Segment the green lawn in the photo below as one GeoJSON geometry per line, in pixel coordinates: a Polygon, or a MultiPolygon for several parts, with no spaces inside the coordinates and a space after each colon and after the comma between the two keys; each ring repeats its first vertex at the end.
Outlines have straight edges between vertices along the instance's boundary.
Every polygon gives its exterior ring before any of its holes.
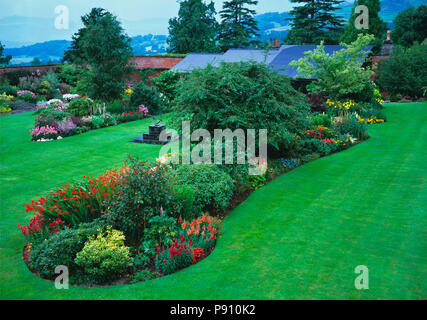
{"type": "Polygon", "coordinates": [[[118,166],[129,152],[145,159],[154,160],[158,154],[159,146],[131,144],[126,141],[142,133],[152,121],[146,120],[95,131],[58,141],[43,143],[29,142],[29,131],[35,117],[29,114],[0,117],[0,178],[1,204],[0,298],[23,299],[341,299],[427,299],[427,228],[425,210],[427,203],[426,179],[427,167],[427,103],[387,105],[388,123],[370,126],[371,139],[346,151],[307,164],[279,178],[255,192],[225,219],[225,232],[212,255],[198,264],[169,276],[139,284],[95,289],[72,287],[68,290],[56,290],[52,282],[41,280],[28,271],[21,258],[24,241],[17,228],[17,223],[27,223],[29,216],[24,213],[24,203],[56,186],[87,174],[94,175],[118,166]],[[354,270],[357,265],[367,265],[370,273],[370,289],[359,291],[354,288],[354,270]]]}

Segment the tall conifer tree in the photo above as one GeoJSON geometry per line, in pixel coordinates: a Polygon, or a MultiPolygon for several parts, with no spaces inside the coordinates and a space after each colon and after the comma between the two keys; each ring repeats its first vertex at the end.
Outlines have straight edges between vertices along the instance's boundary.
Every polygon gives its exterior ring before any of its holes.
{"type": "Polygon", "coordinates": [[[224,2],[222,11],[220,11],[221,20],[220,31],[218,38],[220,47],[224,52],[230,48],[237,48],[249,46],[256,41],[250,40],[254,37],[258,36],[258,30],[257,22],[254,17],[256,15],[256,11],[248,7],[257,5],[258,1],[252,0],[232,0],[224,2]]]}
{"type": "Polygon", "coordinates": [[[285,43],[292,44],[318,44],[323,40],[327,44],[338,44],[342,30],[343,22],[344,20],[334,12],[339,9],[338,5],[344,1],[342,0],[291,0],[291,2],[299,4],[299,6],[294,7],[290,13],[294,16],[290,19],[292,28],[289,32],[285,43]]]}
{"type": "Polygon", "coordinates": [[[218,29],[218,23],[215,18],[216,13],[213,1],[207,4],[200,0],[187,0],[180,2],[178,17],[169,20],[169,37],[167,41],[169,45],[168,51],[172,53],[209,52],[217,52],[216,41],[216,36],[218,29]]]}

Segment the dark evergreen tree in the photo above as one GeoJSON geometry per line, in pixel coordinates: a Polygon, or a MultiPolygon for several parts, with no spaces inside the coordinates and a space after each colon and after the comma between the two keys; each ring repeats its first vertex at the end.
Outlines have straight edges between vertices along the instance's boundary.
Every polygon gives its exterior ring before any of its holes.
{"type": "Polygon", "coordinates": [[[384,39],[386,34],[387,25],[379,16],[379,12],[381,8],[380,4],[380,0],[356,0],[353,7],[351,16],[347,25],[345,26],[344,31],[341,37],[341,41],[348,44],[356,40],[360,33],[367,34],[373,34],[375,37],[373,51],[375,55],[379,53],[384,39]],[[362,13],[355,14],[355,8],[360,5],[363,5],[367,7],[369,11],[369,18],[368,29],[357,29],[355,24],[357,16],[362,13]]]}
{"type": "Polygon", "coordinates": [[[405,47],[410,47],[416,42],[422,43],[427,37],[427,5],[421,5],[417,8],[412,7],[399,13],[394,20],[394,29],[391,35],[393,40],[395,44],[401,45],[405,47]]]}
{"type": "Polygon", "coordinates": [[[248,8],[248,6],[257,5],[258,1],[254,0],[232,0],[224,2],[222,11],[220,11],[221,20],[220,31],[218,38],[220,47],[224,52],[230,48],[246,47],[255,42],[250,40],[258,35],[257,31],[259,31],[256,20],[254,18],[256,11],[248,8]]]}
{"type": "Polygon", "coordinates": [[[132,49],[130,44],[131,40],[125,33],[120,23],[114,15],[102,9],[93,9],[90,15],[81,18],[85,24],[85,28],[81,29],[74,37],[74,47],[69,50],[66,54],[70,58],[72,62],[85,66],[89,66],[84,79],[87,84],[86,90],[90,97],[105,101],[111,101],[121,96],[124,89],[124,77],[130,70],[129,61],[133,54],[132,49]]]}
{"type": "Polygon", "coordinates": [[[294,7],[290,13],[294,16],[290,19],[292,28],[289,32],[286,39],[286,43],[291,44],[318,44],[323,40],[327,44],[338,44],[342,30],[343,22],[344,20],[334,12],[339,9],[338,5],[344,1],[342,0],[291,0],[290,2],[299,4],[299,6],[294,7]]]}
{"type": "Polygon", "coordinates": [[[0,66],[9,64],[9,63],[12,58],[12,56],[11,55],[5,56],[3,56],[4,48],[1,42],[0,43],[0,66]]]}
{"type": "Polygon", "coordinates": [[[83,28],[79,29],[77,33],[72,36],[72,42],[68,50],[65,51],[62,61],[65,62],[69,62],[73,63],[80,64],[84,61],[83,49],[80,41],[83,37],[87,31],[88,27],[94,25],[108,13],[103,8],[93,8],[90,13],[81,17],[81,20],[83,24],[83,28]]]}
{"type": "Polygon", "coordinates": [[[167,41],[169,45],[168,52],[173,53],[208,52],[216,52],[217,50],[215,40],[218,28],[218,23],[215,18],[216,13],[213,1],[207,4],[200,0],[187,0],[180,2],[178,17],[169,20],[169,37],[167,41]]]}

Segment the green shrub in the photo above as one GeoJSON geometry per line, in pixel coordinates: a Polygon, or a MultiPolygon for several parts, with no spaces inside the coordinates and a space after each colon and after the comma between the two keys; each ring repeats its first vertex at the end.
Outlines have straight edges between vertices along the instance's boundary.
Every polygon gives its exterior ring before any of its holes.
{"type": "Polygon", "coordinates": [[[86,116],[91,115],[95,106],[95,102],[91,99],[87,97],[83,97],[81,98],[72,100],[69,105],[67,109],[67,111],[73,115],[78,116],[86,116]]]}
{"type": "Polygon", "coordinates": [[[195,193],[194,189],[187,185],[174,185],[173,188],[173,209],[172,214],[177,218],[181,217],[182,219],[186,219],[188,220],[193,218],[200,213],[195,210],[194,206],[195,197],[195,193]]]}
{"type": "Polygon", "coordinates": [[[154,244],[154,249],[156,245],[161,246],[168,246],[172,244],[174,239],[178,238],[178,229],[176,219],[169,217],[165,214],[152,217],[149,221],[149,226],[144,231],[144,241],[152,241],[154,244]]]}
{"type": "Polygon", "coordinates": [[[39,109],[37,112],[38,115],[43,118],[52,118],[56,121],[59,122],[70,117],[70,112],[69,114],[68,109],[64,110],[59,110],[55,108],[57,106],[49,106],[51,107],[43,108],[39,109]]]}
{"type": "Polygon", "coordinates": [[[329,128],[332,127],[332,121],[330,116],[326,114],[318,114],[320,115],[316,115],[311,118],[311,122],[316,126],[321,126],[329,128]]]}
{"type": "Polygon", "coordinates": [[[163,95],[168,105],[171,105],[178,94],[178,83],[181,78],[181,74],[177,72],[169,71],[161,72],[157,78],[152,78],[151,80],[154,85],[159,92],[163,95]]]}
{"type": "Polygon", "coordinates": [[[17,96],[18,87],[10,85],[9,83],[5,81],[5,82],[0,84],[0,94],[6,93],[6,95],[10,95],[17,96]]]}
{"type": "Polygon", "coordinates": [[[388,59],[384,59],[379,63],[376,81],[379,87],[383,90],[387,91],[391,94],[390,101],[400,101],[402,96],[421,97],[424,95],[423,88],[427,82],[427,71],[425,67],[420,66],[427,66],[427,44],[416,44],[407,49],[395,47],[393,54],[388,59]]]}
{"type": "Polygon", "coordinates": [[[336,125],[336,130],[342,134],[349,134],[354,138],[361,140],[365,139],[365,134],[367,130],[367,125],[363,122],[359,122],[356,116],[352,114],[344,117],[343,117],[342,121],[338,122],[336,125]]]}
{"type": "Polygon", "coordinates": [[[317,154],[320,156],[325,156],[331,153],[332,151],[331,147],[325,143],[318,139],[314,138],[313,139],[309,139],[303,140],[301,147],[301,154],[305,155],[312,154],[317,154]]]}
{"type": "Polygon", "coordinates": [[[136,107],[142,105],[146,106],[151,113],[157,113],[161,110],[163,103],[162,99],[158,92],[155,88],[151,88],[146,85],[141,81],[137,86],[134,87],[131,95],[130,104],[132,107],[136,107]]]}
{"type": "Polygon", "coordinates": [[[92,237],[85,243],[83,249],[77,253],[75,260],[76,265],[82,268],[83,275],[81,279],[87,279],[99,283],[104,283],[114,281],[123,276],[132,260],[130,257],[130,249],[124,245],[125,237],[121,231],[108,229],[105,234],[102,233],[92,237]]]}
{"type": "Polygon", "coordinates": [[[55,276],[55,268],[60,265],[64,265],[68,267],[71,276],[75,276],[74,272],[77,270],[77,266],[74,262],[77,253],[83,249],[85,243],[90,237],[99,233],[102,229],[102,223],[97,220],[90,223],[83,223],[79,225],[77,229],[66,229],[54,234],[47,239],[37,244],[33,244],[33,248],[29,255],[30,267],[38,272],[41,276],[51,278],[55,276]]]}
{"type": "Polygon", "coordinates": [[[20,82],[20,78],[28,77],[31,76],[32,72],[27,70],[18,70],[16,71],[11,71],[6,73],[5,75],[7,79],[12,86],[18,86],[20,82]]]}
{"type": "Polygon", "coordinates": [[[156,164],[154,167],[146,162],[141,162],[137,159],[130,157],[126,164],[129,166],[129,172],[124,175],[117,193],[113,195],[112,200],[108,203],[105,216],[108,222],[115,228],[124,232],[128,241],[132,243],[138,243],[143,236],[145,230],[149,225],[150,219],[159,214],[162,208],[167,211],[170,206],[171,196],[172,192],[166,176],[166,167],[156,164]]]}
{"type": "Polygon", "coordinates": [[[370,78],[373,72],[368,68],[364,69],[363,64],[368,54],[365,50],[366,46],[372,43],[374,36],[359,34],[358,39],[350,44],[345,44],[346,48],[335,52],[331,55],[325,52],[323,42],[312,51],[305,52],[305,57],[295,61],[291,62],[291,66],[298,69],[299,77],[317,79],[306,87],[310,93],[321,94],[335,100],[340,100],[351,99],[358,102],[363,101],[372,101],[374,98],[374,88],[371,83],[370,78]]]}
{"type": "Polygon", "coordinates": [[[76,86],[77,82],[81,76],[84,71],[85,70],[80,69],[74,65],[66,64],[60,66],[58,74],[58,77],[60,81],[71,86],[76,86]]]}
{"type": "Polygon", "coordinates": [[[187,186],[193,189],[194,193],[194,201],[193,208],[195,212],[199,213],[205,210],[223,210],[227,208],[233,195],[233,182],[230,176],[215,165],[197,164],[195,165],[179,165],[175,170],[171,171],[169,176],[171,184],[175,186],[187,186]]]}
{"type": "Polygon", "coordinates": [[[127,110],[125,110],[120,101],[121,100],[115,100],[115,101],[107,105],[106,110],[108,112],[114,114],[120,114],[127,110]]]}
{"type": "Polygon", "coordinates": [[[233,131],[239,128],[244,130],[251,129],[268,129],[268,136],[269,154],[274,149],[283,153],[292,152],[287,148],[292,148],[296,133],[300,135],[310,126],[306,116],[311,112],[304,101],[304,97],[293,88],[288,78],[279,74],[266,65],[249,62],[241,63],[224,63],[218,68],[210,66],[204,69],[197,69],[187,76],[178,89],[178,96],[175,100],[174,107],[176,114],[174,126],[179,130],[182,120],[190,120],[193,128],[201,128],[206,129],[213,135],[215,129],[229,129],[233,131]]]}

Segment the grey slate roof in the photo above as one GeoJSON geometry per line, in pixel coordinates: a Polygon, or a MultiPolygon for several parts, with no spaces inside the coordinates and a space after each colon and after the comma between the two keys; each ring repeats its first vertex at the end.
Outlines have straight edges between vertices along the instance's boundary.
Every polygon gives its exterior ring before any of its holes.
{"type": "Polygon", "coordinates": [[[209,64],[214,65],[219,65],[216,60],[220,59],[223,54],[217,54],[197,53],[191,53],[185,58],[180,62],[172,68],[170,70],[172,71],[184,73],[190,72],[195,69],[200,68],[206,68],[209,64]]]}
{"type": "MultiPolygon", "coordinates": [[[[231,49],[223,54],[190,54],[170,70],[183,73],[190,72],[196,68],[204,68],[209,64],[215,66],[219,66],[221,62],[229,62],[252,61],[260,63],[266,63],[276,70],[281,74],[294,78],[298,76],[297,70],[289,66],[289,62],[303,58],[306,51],[311,51],[317,47],[316,45],[285,45],[277,49],[270,50],[269,52],[259,49],[231,49]]],[[[334,45],[325,45],[325,52],[332,55],[335,52],[344,48],[344,46],[334,45]]],[[[366,51],[371,50],[373,46],[367,46],[366,51]]]]}

